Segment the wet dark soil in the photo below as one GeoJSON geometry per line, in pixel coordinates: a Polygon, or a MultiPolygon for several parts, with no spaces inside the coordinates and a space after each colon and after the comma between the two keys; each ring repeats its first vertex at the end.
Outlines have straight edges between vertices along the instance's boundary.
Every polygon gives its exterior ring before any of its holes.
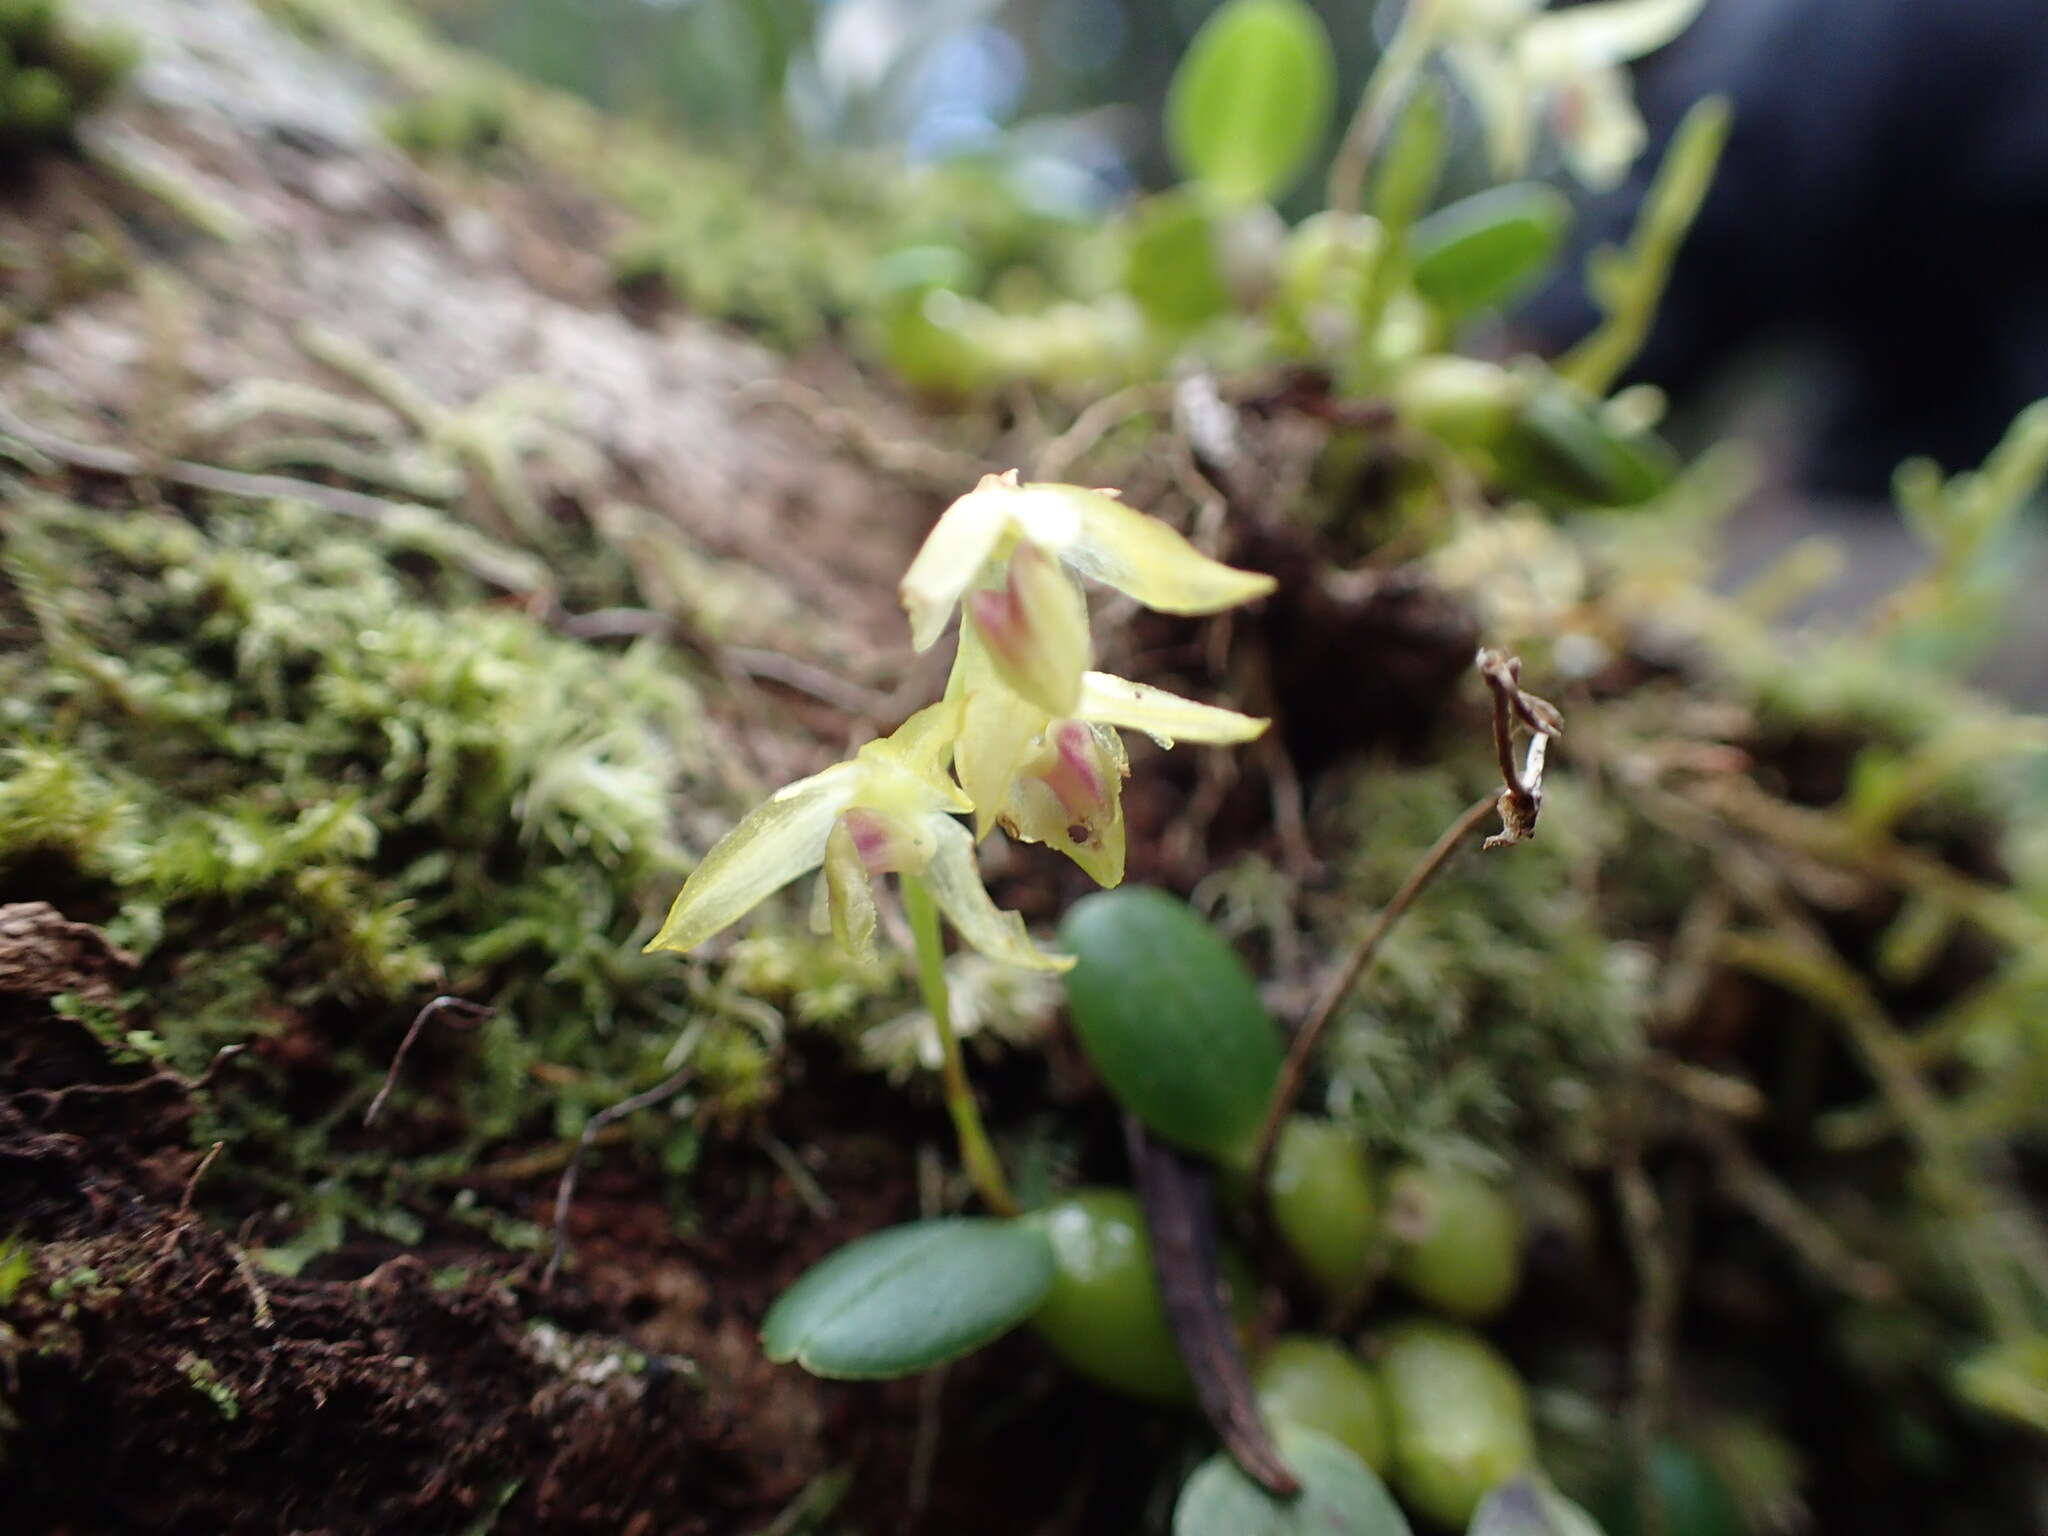
{"type": "MultiPolygon", "coordinates": [[[[249,1256],[264,1215],[233,1216],[237,1174],[194,1143],[194,1120],[213,1085],[118,1060],[63,998],[107,1006],[127,960],[93,929],[33,902],[0,908],[0,1402],[0,1502],[7,1532],[88,1533],[730,1533],[826,1529],[835,1514],[875,1531],[1108,1532],[1135,1526],[1153,1473],[1192,1432],[1078,1387],[1022,1336],[922,1381],[839,1387],[763,1361],[754,1335],[767,1304],[801,1268],[853,1234],[917,1214],[916,1146],[937,1139],[943,1122],[821,1051],[798,1059],[771,1122],[713,1140],[690,1184],[698,1203],[678,1219],[655,1172],[617,1155],[586,1175],[571,1226],[576,1262],[551,1293],[540,1290],[537,1264],[457,1230],[433,1233],[413,1252],[355,1244],[292,1277],[268,1271],[249,1256]],[[778,1121],[799,1125],[819,1186],[806,1195],[759,1149],[778,1121]]],[[[517,1198],[521,1214],[542,1220],[555,1188],[550,1174],[517,1198]]]]}

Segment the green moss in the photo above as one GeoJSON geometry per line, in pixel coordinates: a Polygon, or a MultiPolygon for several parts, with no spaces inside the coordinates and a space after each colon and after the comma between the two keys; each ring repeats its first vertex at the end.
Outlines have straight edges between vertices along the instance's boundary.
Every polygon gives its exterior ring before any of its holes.
{"type": "MultiPolygon", "coordinates": [[[[1614,864],[1656,886],[1656,860],[1619,811],[1567,772],[1551,777],[1539,837],[1510,851],[1465,853],[1456,869],[1423,898],[1393,932],[1340,1016],[1329,1053],[1331,1108],[1367,1124],[1380,1141],[1424,1156],[1454,1153],[1459,1142],[1504,1152],[1592,1124],[1588,1109],[1631,1060],[1642,1040],[1651,958],[1633,938],[1643,915],[1614,904],[1614,864]]],[[[1348,944],[1421,853],[1472,798],[1484,764],[1419,767],[1374,766],[1358,773],[1339,812],[1334,844],[1346,848],[1341,900],[1321,912],[1324,940],[1334,952],[1348,944]]],[[[1663,906],[1653,889],[1643,893],[1648,905],[1663,906]]]]}
{"type": "Polygon", "coordinates": [[[384,130],[392,142],[411,153],[424,157],[441,156],[470,160],[483,159],[506,142],[512,126],[512,109],[502,93],[485,87],[473,86],[426,94],[391,109],[384,117],[384,130]]]}
{"type": "MultiPolygon", "coordinates": [[[[401,1206],[468,1169],[483,1146],[506,1138],[576,1134],[591,1114],[695,1060],[703,1106],[731,1113],[770,1095],[784,1016],[851,1021],[877,980],[793,944],[766,999],[712,967],[639,952],[689,861],[673,830],[679,808],[712,813],[742,797],[704,747],[706,720],[679,653],[651,640],[619,652],[567,640],[437,564],[431,528],[376,532],[300,508],[221,507],[198,524],[169,514],[91,510],[47,500],[16,504],[0,560],[0,629],[24,638],[0,663],[0,817],[0,899],[43,898],[106,928],[142,962],[118,1009],[71,1009],[114,1048],[198,1076],[223,1046],[255,1044],[204,1098],[194,1138],[230,1144],[220,1177],[257,1179],[332,1240],[347,1221],[406,1235],[419,1221],[401,1206]],[[436,1025],[402,1076],[388,1121],[366,1134],[359,1121],[414,1011],[443,991],[494,1006],[496,1015],[466,1033],[436,1025]]],[[[650,1146],[676,1134],[673,1121],[646,1116],[650,1146]]]]}

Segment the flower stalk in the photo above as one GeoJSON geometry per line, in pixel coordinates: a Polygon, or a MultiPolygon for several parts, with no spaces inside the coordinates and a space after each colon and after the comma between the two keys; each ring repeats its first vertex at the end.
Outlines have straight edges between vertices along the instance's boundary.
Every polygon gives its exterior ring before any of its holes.
{"type": "Polygon", "coordinates": [[[940,1043],[943,1093],[969,1180],[985,1205],[997,1215],[1014,1216],[1019,1210],[993,1145],[986,1132],[965,1067],[964,1056],[951,1018],[950,995],[944,969],[944,946],[936,903],[919,878],[905,875],[899,881],[905,911],[913,937],[920,989],[940,1043]]]}

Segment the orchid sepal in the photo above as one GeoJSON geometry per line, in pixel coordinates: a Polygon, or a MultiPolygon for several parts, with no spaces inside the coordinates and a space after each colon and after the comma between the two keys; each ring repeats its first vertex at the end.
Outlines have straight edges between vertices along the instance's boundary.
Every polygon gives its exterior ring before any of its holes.
{"type": "Polygon", "coordinates": [[[780,789],[737,824],[698,862],[648,949],[692,950],[747,914],[771,893],[823,865],[819,909],[813,911],[843,945],[857,953],[871,949],[877,920],[871,882],[887,872],[922,877],[963,940],[995,958],[1036,969],[1059,970],[1072,962],[1033,946],[1020,917],[997,908],[982,883],[973,856],[974,838],[955,817],[974,805],[946,771],[966,705],[962,697],[951,695],[907,720],[892,736],[865,745],[854,758],[780,789]]]}
{"type": "Polygon", "coordinates": [[[953,502],[937,521],[903,579],[898,593],[911,622],[914,647],[922,651],[938,640],[954,610],[999,566],[1008,551],[1025,542],[1082,576],[1102,582],[1159,611],[1183,615],[1218,612],[1267,595],[1275,588],[1271,576],[1237,569],[1204,555],[1170,526],[1124,505],[1112,492],[1052,483],[1021,483],[1014,471],[984,477],[975,490],[953,502]]]}

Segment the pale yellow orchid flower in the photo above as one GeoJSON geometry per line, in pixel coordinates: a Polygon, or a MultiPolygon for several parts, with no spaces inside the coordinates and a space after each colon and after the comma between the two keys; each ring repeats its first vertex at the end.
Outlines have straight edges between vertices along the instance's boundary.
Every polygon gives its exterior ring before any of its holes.
{"type": "Polygon", "coordinates": [[[854,758],[784,787],[740,821],[698,862],[648,949],[692,950],[745,915],[773,892],[822,865],[820,898],[831,929],[843,944],[858,950],[871,946],[877,919],[871,881],[887,873],[918,877],[963,941],[992,958],[1032,969],[1063,970],[1073,962],[1033,946],[1019,915],[998,909],[981,881],[973,835],[955,816],[973,810],[972,802],[946,771],[965,707],[959,698],[952,698],[916,713],[892,736],[865,745],[854,758]]]}
{"type": "Polygon", "coordinates": [[[1022,484],[1015,471],[983,477],[976,489],[952,503],[937,521],[901,582],[900,593],[920,652],[939,640],[955,608],[967,601],[975,623],[991,627],[992,655],[1015,687],[1044,703],[1051,714],[1067,713],[1085,666],[1085,645],[1075,646],[1076,631],[1085,643],[1085,611],[1060,593],[1059,567],[1113,587],[1153,610],[1188,616],[1218,612],[1271,593],[1273,578],[1227,566],[1202,554],[1173,528],[1122,503],[1113,492],[1056,484],[1022,484]]]}
{"type": "Polygon", "coordinates": [[[1486,129],[1497,172],[1518,175],[1528,166],[1537,121],[1549,122],[1569,169],[1584,185],[1597,189],[1615,186],[1647,145],[1647,134],[1622,65],[1667,45],[1695,19],[1704,0],[1594,0],[1559,11],[1545,11],[1540,0],[1416,0],[1418,23],[1443,45],[1445,58],[1472,99],[1486,129]]]}
{"type": "Polygon", "coordinates": [[[961,729],[955,744],[955,768],[976,807],[976,835],[985,836],[998,822],[1019,841],[1042,843],[1069,856],[1101,886],[1115,886],[1123,877],[1127,844],[1120,791],[1129,763],[1118,727],[1141,730],[1169,748],[1176,739],[1215,744],[1246,742],[1262,734],[1269,722],[1185,699],[1167,691],[1092,670],[1083,671],[1071,710],[1058,716],[1006,685],[1002,671],[972,629],[963,632],[948,696],[963,702],[961,729]]]}

